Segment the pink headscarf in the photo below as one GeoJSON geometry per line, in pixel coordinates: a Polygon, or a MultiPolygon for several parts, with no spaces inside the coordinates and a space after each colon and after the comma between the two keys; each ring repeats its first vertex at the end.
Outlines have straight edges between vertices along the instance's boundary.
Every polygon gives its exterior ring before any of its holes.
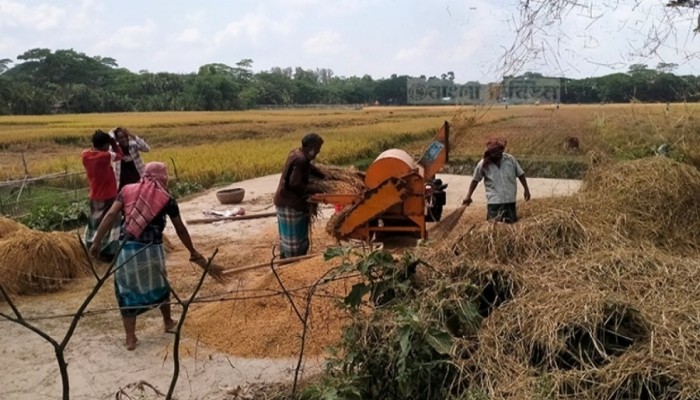
{"type": "Polygon", "coordinates": [[[167,169],[167,165],[161,162],[150,162],[145,165],[144,172],[141,180],[137,183],[124,186],[121,191],[122,199],[124,203],[125,227],[126,232],[135,237],[140,237],[144,230],[148,225],[163,209],[167,204],[171,197],[167,189],[167,182],[168,178],[167,169]]]}

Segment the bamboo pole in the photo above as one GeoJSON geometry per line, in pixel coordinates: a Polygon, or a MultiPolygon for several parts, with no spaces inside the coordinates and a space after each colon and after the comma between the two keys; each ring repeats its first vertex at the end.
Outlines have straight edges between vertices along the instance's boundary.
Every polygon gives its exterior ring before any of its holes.
{"type": "Polygon", "coordinates": [[[266,212],[268,213],[253,214],[249,215],[235,216],[223,217],[213,218],[195,219],[185,221],[189,224],[202,224],[221,221],[231,221],[248,220],[264,218],[276,216],[278,214],[275,212],[266,212]]]}

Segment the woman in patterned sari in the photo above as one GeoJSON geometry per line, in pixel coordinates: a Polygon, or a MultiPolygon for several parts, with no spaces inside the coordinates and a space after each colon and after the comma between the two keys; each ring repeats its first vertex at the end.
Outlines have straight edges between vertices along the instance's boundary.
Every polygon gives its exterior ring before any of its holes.
{"type": "Polygon", "coordinates": [[[125,186],[104,218],[97,231],[90,252],[93,257],[99,254],[100,243],[115,219],[124,211],[124,219],[121,238],[123,244],[115,265],[115,292],[121,313],[126,335],[126,348],[131,351],[136,347],[137,339],[135,332],[137,315],[158,306],[163,318],[165,331],[170,331],[177,323],[172,319],[169,301],[170,295],[170,287],[167,278],[163,245],[163,233],[166,223],[166,215],[169,216],[182,243],[190,251],[191,261],[201,261],[204,257],[194,248],[187,229],[181,219],[178,204],[166,189],[168,176],[166,164],[158,162],[146,163],[142,179],[137,183],[125,186]]]}

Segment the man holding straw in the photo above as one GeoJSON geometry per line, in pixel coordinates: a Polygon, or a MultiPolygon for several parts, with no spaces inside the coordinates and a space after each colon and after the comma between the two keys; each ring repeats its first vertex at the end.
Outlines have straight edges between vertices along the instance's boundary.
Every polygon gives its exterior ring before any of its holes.
{"type": "Polygon", "coordinates": [[[302,138],[301,147],[290,152],[285,163],[278,187],[274,197],[274,205],[276,205],[282,258],[287,258],[306,255],[309,248],[310,209],[306,199],[311,193],[309,189],[309,179],[312,174],[323,179],[323,174],[311,162],[319,153],[323,144],[323,140],[317,133],[309,133],[302,138]]]}
{"type": "Polygon", "coordinates": [[[520,181],[524,189],[524,200],[529,201],[531,197],[524,171],[513,156],[504,152],[507,143],[505,139],[492,139],[487,142],[483,158],[474,169],[473,178],[463,204],[467,206],[473,202],[472,195],[479,183],[483,178],[487,200],[487,220],[498,222],[513,223],[517,222],[516,203],[517,187],[516,178],[520,181]]]}

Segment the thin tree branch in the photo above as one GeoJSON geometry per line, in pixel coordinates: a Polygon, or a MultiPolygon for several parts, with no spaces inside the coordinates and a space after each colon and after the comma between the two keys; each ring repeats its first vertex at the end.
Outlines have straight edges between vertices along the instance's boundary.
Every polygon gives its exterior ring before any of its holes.
{"type": "Polygon", "coordinates": [[[1,283],[0,286],[0,293],[7,302],[13,312],[16,316],[18,320],[23,320],[23,318],[20,312],[4,288],[4,287],[1,283]]]}
{"type": "MultiPolygon", "coordinates": [[[[70,396],[70,387],[68,369],[68,365],[65,359],[64,351],[71,338],[74,333],[80,319],[91,302],[108,278],[114,269],[117,258],[114,259],[103,276],[99,277],[94,269],[89,254],[87,256],[93,272],[97,278],[97,282],[74,315],[68,329],[61,342],[59,343],[48,334],[25,320],[12,300],[2,285],[0,285],[0,291],[17,317],[13,318],[1,312],[1,316],[22,326],[37,334],[53,346],[61,377],[62,387],[62,396],[63,400],[69,400],[70,396]]],[[[80,237],[78,239],[82,247],[84,245],[80,237]]],[[[118,251],[122,251],[123,242],[118,251]]]]}
{"type": "Polygon", "coordinates": [[[307,294],[305,310],[302,322],[302,331],[299,355],[296,366],[292,390],[292,396],[296,393],[297,386],[305,349],[305,344],[308,331],[308,321],[312,308],[312,299],[319,284],[326,282],[326,277],[334,271],[331,269],[324,273],[312,286],[307,294]]]}
{"type": "MultiPolygon", "coordinates": [[[[0,312],[0,316],[10,321],[18,324],[30,330],[40,336],[55,347],[59,344],[52,338],[44,332],[37,328],[35,326],[21,318],[16,318],[0,312]]],[[[10,304],[12,300],[5,296],[6,301],[10,304]]]]}
{"type": "MultiPolygon", "coordinates": [[[[202,273],[198,282],[187,301],[183,302],[179,301],[183,309],[175,330],[175,337],[173,347],[173,376],[167,393],[165,399],[168,400],[172,399],[179,376],[180,368],[179,351],[182,329],[190,306],[193,302],[196,296],[200,290],[208,273],[213,261],[219,250],[217,248],[209,259],[202,273]]],[[[170,291],[175,297],[178,298],[171,286],[170,291]]]]}
{"type": "Polygon", "coordinates": [[[276,245],[272,250],[272,258],[270,262],[270,267],[274,276],[279,284],[285,295],[288,299],[293,309],[299,320],[303,323],[304,319],[301,313],[294,302],[291,296],[287,290],[277,272],[274,267],[274,262],[277,256],[275,253],[276,245]]]}
{"type": "Polygon", "coordinates": [[[100,279],[95,268],[88,250],[82,238],[78,232],[76,235],[77,236],[82,249],[85,256],[86,256],[91,271],[96,280],[99,281],[100,279]]]}

